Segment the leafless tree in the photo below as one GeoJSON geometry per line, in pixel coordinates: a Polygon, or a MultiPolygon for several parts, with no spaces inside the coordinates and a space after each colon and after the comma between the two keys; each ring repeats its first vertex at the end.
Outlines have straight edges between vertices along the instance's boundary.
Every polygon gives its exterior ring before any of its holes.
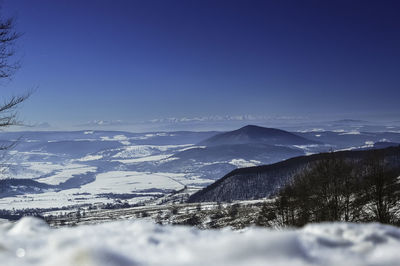
{"type": "MultiPolygon", "coordinates": [[[[10,81],[15,73],[20,67],[20,62],[15,57],[15,41],[22,35],[15,30],[15,22],[14,18],[3,18],[0,13],[0,86],[9,83],[5,81],[10,81]]],[[[30,92],[20,95],[0,98],[0,130],[12,125],[16,125],[18,124],[16,108],[30,96],[30,92]]],[[[17,140],[12,142],[4,142],[0,144],[0,161],[1,161],[0,168],[0,173],[3,174],[9,170],[10,166],[6,161],[6,155],[5,151],[8,150],[17,144],[17,140]]]]}
{"type": "Polygon", "coordinates": [[[372,219],[380,222],[393,224],[398,222],[397,219],[396,214],[399,210],[400,195],[399,197],[400,186],[398,178],[398,172],[389,169],[383,151],[374,151],[365,161],[364,165],[366,166],[364,169],[366,177],[365,178],[365,187],[364,185],[365,196],[369,203],[368,208],[373,214],[372,219]]]}
{"type": "MultiPolygon", "coordinates": [[[[0,17],[0,81],[11,80],[12,77],[19,68],[20,64],[19,60],[15,60],[15,43],[17,39],[22,35],[15,31],[15,22],[13,18],[9,18],[5,19],[0,17]]],[[[25,94],[4,99],[0,106],[0,129],[2,129],[9,126],[18,124],[16,117],[17,116],[16,107],[25,100],[29,97],[30,93],[25,93],[25,94]]],[[[0,150],[8,149],[10,145],[0,145],[0,150]]]]}

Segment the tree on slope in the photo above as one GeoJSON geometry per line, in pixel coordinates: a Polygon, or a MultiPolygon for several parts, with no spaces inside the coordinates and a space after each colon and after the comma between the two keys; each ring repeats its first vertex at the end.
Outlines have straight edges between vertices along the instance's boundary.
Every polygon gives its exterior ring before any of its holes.
{"type": "Polygon", "coordinates": [[[375,151],[364,161],[364,173],[365,177],[364,188],[364,197],[368,203],[368,209],[375,215],[370,219],[383,223],[394,224],[398,223],[398,219],[396,215],[400,210],[399,204],[400,202],[400,195],[399,197],[400,186],[398,178],[398,173],[388,168],[384,154],[380,151],[375,151]]]}

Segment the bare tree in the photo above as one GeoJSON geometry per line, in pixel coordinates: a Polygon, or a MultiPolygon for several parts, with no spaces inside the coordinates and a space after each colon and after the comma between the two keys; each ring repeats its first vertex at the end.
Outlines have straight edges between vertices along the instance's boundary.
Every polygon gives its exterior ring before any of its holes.
{"type": "MultiPolygon", "coordinates": [[[[15,30],[15,20],[12,18],[8,18],[4,19],[0,13],[0,85],[6,85],[6,81],[10,81],[15,73],[20,67],[20,62],[15,57],[15,41],[22,35],[15,30]]],[[[0,99],[0,130],[12,125],[18,125],[16,108],[30,96],[30,92],[21,95],[13,96],[6,98],[0,99]]],[[[0,173],[3,174],[9,170],[10,165],[5,162],[6,153],[1,153],[0,158],[1,162],[0,167],[0,173]]],[[[6,142],[0,143],[0,151],[5,151],[11,148],[17,144],[16,140],[11,142],[6,142]]],[[[2,184],[0,189],[3,189],[4,184],[2,184]]]]}
{"type": "MultiPolygon", "coordinates": [[[[15,29],[15,23],[13,18],[4,19],[0,17],[0,81],[6,80],[10,80],[17,70],[19,69],[20,65],[19,61],[15,59],[15,42],[22,34],[17,33],[15,29]]],[[[30,93],[25,93],[27,94],[17,96],[13,96],[7,99],[3,99],[3,103],[0,105],[0,129],[8,126],[15,125],[19,122],[16,119],[16,107],[25,100],[29,97],[30,93]]],[[[9,147],[0,147],[0,149],[5,149],[9,147]]]]}
{"type": "Polygon", "coordinates": [[[382,151],[374,151],[365,161],[365,169],[364,169],[366,176],[364,189],[365,193],[365,197],[369,202],[368,206],[370,211],[375,215],[371,218],[382,223],[388,223],[393,224],[397,222],[396,214],[399,210],[400,197],[399,196],[400,186],[398,178],[398,173],[389,168],[382,151]]]}
{"type": "MultiPolygon", "coordinates": [[[[20,67],[20,62],[15,59],[15,41],[22,35],[15,31],[15,22],[13,18],[9,18],[5,19],[0,16],[0,83],[2,83],[1,81],[9,81],[20,67]]],[[[0,105],[0,129],[2,129],[9,126],[18,124],[17,115],[16,109],[18,105],[24,101],[29,97],[30,93],[24,93],[26,94],[11,97],[3,100],[3,101],[0,105]]],[[[10,148],[13,144],[4,144],[0,146],[0,150],[5,150],[10,148]]]]}

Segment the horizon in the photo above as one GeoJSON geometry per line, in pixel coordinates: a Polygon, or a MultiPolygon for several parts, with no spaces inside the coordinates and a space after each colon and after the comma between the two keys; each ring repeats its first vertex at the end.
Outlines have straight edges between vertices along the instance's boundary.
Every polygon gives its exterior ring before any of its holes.
{"type": "Polygon", "coordinates": [[[192,119],[186,118],[179,119],[175,118],[148,121],[137,123],[131,123],[120,121],[92,121],[88,123],[69,127],[55,127],[47,123],[32,125],[13,125],[2,132],[82,132],[86,131],[105,132],[154,133],[161,132],[180,132],[184,131],[189,132],[226,132],[239,129],[248,126],[279,129],[291,132],[297,132],[301,133],[308,132],[330,132],[355,133],[359,134],[363,132],[367,133],[382,132],[400,133],[400,121],[374,121],[347,119],[328,120],[324,121],[312,120],[302,119],[304,120],[292,119],[253,117],[239,116],[241,117],[205,117],[201,118],[197,117],[192,119]]]}
{"type": "MultiPolygon", "coordinates": [[[[35,88],[35,92],[20,108],[19,117],[26,125],[40,125],[70,130],[95,121],[121,121],[134,129],[151,129],[154,124],[144,125],[148,121],[193,118],[248,116],[263,117],[302,117],[296,121],[327,121],[345,119],[358,119],[376,122],[398,121],[400,116],[398,101],[400,97],[398,66],[400,55],[399,18],[396,11],[400,4],[395,1],[376,2],[372,1],[298,2],[232,1],[228,3],[221,1],[112,1],[9,1],[2,2],[3,16],[16,18],[16,30],[24,34],[17,42],[17,57],[21,59],[22,66],[11,81],[3,85],[4,95],[12,95],[35,88]]],[[[265,124],[270,120],[260,119],[265,124]]]]}

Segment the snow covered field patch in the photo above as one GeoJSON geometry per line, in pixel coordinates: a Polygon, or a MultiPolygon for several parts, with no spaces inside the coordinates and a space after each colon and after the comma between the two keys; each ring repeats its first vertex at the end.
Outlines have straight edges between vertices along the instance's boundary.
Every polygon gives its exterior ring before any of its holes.
{"type": "Polygon", "coordinates": [[[96,172],[97,168],[97,167],[71,163],[73,164],[66,164],[61,166],[63,167],[57,170],[56,170],[55,174],[54,174],[44,177],[37,179],[37,181],[53,185],[57,185],[68,180],[69,179],[74,176],[88,173],[92,173],[96,172]]]}
{"type": "Polygon", "coordinates": [[[174,177],[178,178],[183,176],[183,174],[164,173],[151,173],[131,171],[111,171],[109,172],[101,173],[96,176],[96,181],[82,186],[80,191],[85,193],[131,193],[135,191],[154,188],[163,189],[180,189],[184,186],[175,180],[174,177]]]}
{"type": "Polygon", "coordinates": [[[236,159],[232,159],[229,163],[239,168],[248,167],[256,166],[262,164],[260,161],[254,160],[236,159]]]}

